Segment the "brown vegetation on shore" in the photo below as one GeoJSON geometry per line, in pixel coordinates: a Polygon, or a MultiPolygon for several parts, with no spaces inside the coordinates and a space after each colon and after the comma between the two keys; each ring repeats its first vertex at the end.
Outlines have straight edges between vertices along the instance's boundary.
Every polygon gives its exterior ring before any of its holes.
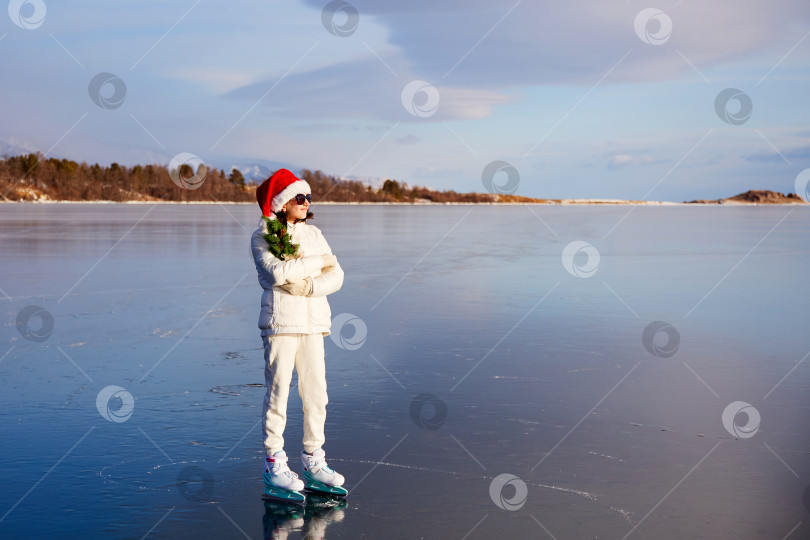
{"type": "MultiPolygon", "coordinates": [[[[246,183],[241,173],[235,169],[227,173],[223,170],[207,169],[204,180],[198,189],[184,189],[173,182],[166,165],[139,165],[128,167],[113,163],[109,166],[91,165],[64,159],[45,158],[41,153],[8,157],[0,160],[0,201],[110,201],[114,202],[137,201],[196,202],[254,202],[256,185],[246,183]]],[[[299,175],[311,185],[314,200],[325,202],[381,202],[486,203],[497,202],[497,197],[490,194],[437,191],[422,187],[410,187],[395,180],[386,180],[379,190],[357,181],[341,179],[321,172],[303,169],[299,175]]],[[[179,170],[183,178],[192,177],[192,169],[184,170],[179,170]]],[[[532,202],[536,199],[521,198],[532,202]]]]}
{"type": "Polygon", "coordinates": [[[226,177],[223,170],[209,170],[201,187],[194,190],[183,189],[173,183],[165,165],[151,165],[128,167],[113,163],[109,166],[90,165],[65,159],[45,158],[41,153],[9,157],[0,161],[0,200],[23,201],[111,201],[115,202],[134,201],[250,201],[251,197],[244,188],[226,177]]]}

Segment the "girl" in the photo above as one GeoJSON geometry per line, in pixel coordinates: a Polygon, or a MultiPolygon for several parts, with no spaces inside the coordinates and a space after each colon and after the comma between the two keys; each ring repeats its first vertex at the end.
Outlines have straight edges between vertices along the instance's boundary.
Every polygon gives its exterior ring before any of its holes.
{"type": "MultiPolygon", "coordinates": [[[[298,372],[298,390],[303,403],[304,427],[302,469],[307,488],[345,495],[344,477],[327,466],[323,449],[327,398],[324,355],[324,337],[330,333],[331,314],[326,296],[339,290],[343,283],[344,273],[319,229],[305,222],[314,216],[309,210],[311,199],[311,189],[307,182],[299,179],[287,169],[281,169],[261,184],[256,193],[263,215],[258,228],[251,237],[251,249],[258,275],[259,282],[263,289],[259,322],[264,347],[266,392],[263,410],[266,457],[264,475],[265,493],[272,496],[292,497],[289,492],[302,490],[306,486],[287,465],[283,434],[286,422],[287,403],[293,368],[298,372]]],[[[297,493],[293,498],[304,497],[297,493]]]]}

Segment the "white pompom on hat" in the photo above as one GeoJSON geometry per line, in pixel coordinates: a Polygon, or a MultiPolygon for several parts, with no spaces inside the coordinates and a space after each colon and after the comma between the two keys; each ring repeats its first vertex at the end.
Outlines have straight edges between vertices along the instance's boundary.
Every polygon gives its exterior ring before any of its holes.
{"type": "Polygon", "coordinates": [[[298,178],[290,171],[286,169],[279,169],[269,178],[264,181],[256,190],[257,201],[262,210],[263,215],[268,217],[282,210],[284,205],[298,194],[311,194],[311,188],[307,182],[298,178]]]}

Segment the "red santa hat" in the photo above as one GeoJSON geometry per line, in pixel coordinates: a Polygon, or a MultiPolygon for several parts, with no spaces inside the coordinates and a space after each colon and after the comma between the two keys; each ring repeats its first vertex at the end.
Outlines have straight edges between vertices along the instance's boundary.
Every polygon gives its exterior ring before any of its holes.
{"type": "Polygon", "coordinates": [[[277,171],[269,178],[264,181],[257,189],[256,193],[257,201],[262,210],[263,215],[269,217],[282,209],[283,205],[298,194],[311,194],[311,188],[307,182],[298,178],[290,171],[282,168],[277,171]]]}

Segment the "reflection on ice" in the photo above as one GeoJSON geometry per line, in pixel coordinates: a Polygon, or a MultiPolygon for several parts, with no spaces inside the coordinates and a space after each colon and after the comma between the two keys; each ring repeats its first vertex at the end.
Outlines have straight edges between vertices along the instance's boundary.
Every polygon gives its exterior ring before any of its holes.
{"type": "MultiPolygon", "coordinates": [[[[306,538],[319,539],[326,539],[326,531],[330,524],[343,521],[347,507],[347,502],[345,498],[330,497],[313,494],[307,494],[306,504],[302,506],[265,501],[264,506],[265,510],[262,520],[263,531],[265,540],[286,540],[291,532],[300,533],[306,538]]],[[[301,537],[296,534],[295,538],[301,537]]]]}

